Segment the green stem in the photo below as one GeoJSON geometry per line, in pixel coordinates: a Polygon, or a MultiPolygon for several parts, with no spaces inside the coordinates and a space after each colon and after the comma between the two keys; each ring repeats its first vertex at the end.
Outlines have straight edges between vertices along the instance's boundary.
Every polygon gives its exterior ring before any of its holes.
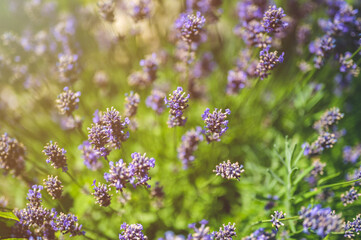
{"type": "Polygon", "coordinates": [[[347,60],[352,59],[357,53],[361,51],[361,45],[352,55],[352,56],[345,60],[347,60]]]}

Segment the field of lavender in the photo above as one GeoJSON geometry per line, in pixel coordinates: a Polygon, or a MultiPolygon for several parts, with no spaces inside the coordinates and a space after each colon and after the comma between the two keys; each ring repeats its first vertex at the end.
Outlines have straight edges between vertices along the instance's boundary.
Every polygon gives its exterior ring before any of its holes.
{"type": "Polygon", "coordinates": [[[65,239],[176,240],[357,239],[361,229],[361,165],[361,100],[360,66],[361,62],[361,0],[352,0],[114,0],[0,0],[0,239],[65,239]]]}

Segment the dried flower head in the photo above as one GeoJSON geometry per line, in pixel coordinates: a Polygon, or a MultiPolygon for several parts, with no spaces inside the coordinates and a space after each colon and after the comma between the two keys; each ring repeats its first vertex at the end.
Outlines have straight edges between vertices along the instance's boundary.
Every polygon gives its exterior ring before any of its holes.
{"type": "Polygon", "coordinates": [[[243,173],[244,172],[243,165],[239,165],[239,162],[233,163],[232,164],[230,160],[228,160],[227,163],[225,161],[216,166],[216,169],[212,171],[215,172],[218,177],[219,175],[223,178],[230,179],[236,179],[239,181],[240,181],[241,173],[243,173]]]}
{"type": "Polygon", "coordinates": [[[61,197],[63,189],[62,183],[58,178],[58,176],[50,176],[49,174],[48,178],[43,180],[45,187],[50,196],[52,196],[52,199],[58,199],[61,197]]]}
{"type": "Polygon", "coordinates": [[[61,149],[55,141],[54,144],[51,140],[44,148],[44,149],[42,152],[48,157],[46,160],[47,163],[51,163],[51,167],[52,166],[56,169],[61,168],[65,172],[68,170],[67,165],[67,160],[66,155],[65,157],[66,152],[62,147],[61,149]]]}
{"type": "Polygon", "coordinates": [[[68,115],[68,116],[72,114],[74,110],[78,109],[79,99],[79,98],[81,94],[82,93],[78,92],[75,93],[67,87],[64,87],[63,92],[59,95],[58,96],[56,101],[58,110],[59,110],[59,113],[63,115],[68,115]]]}
{"type": "Polygon", "coordinates": [[[15,175],[19,175],[24,170],[25,166],[25,162],[24,160],[25,156],[25,152],[26,150],[23,144],[19,142],[14,138],[10,138],[7,133],[6,133],[1,136],[0,141],[0,168],[4,169],[6,173],[7,172],[14,172],[15,175]]]}

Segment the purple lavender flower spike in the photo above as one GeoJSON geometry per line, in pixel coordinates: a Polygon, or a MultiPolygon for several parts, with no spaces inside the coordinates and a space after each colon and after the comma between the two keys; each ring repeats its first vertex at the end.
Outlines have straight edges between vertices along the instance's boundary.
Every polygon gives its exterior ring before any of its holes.
{"type": "Polygon", "coordinates": [[[359,232],[361,232],[361,214],[358,214],[354,219],[353,217],[353,221],[347,221],[347,223],[345,223],[344,231],[345,231],[344,237],[347,238],[351,238],[355,237],[355,233],[357,235],[359,235],[359,232]]]}
{"type": "Polygon", "coordinates": [[[65,172],[68,170],[67,165],[67,159],[65,155],[66,154],[66,150],[62,148],[61,149],[55,141],[54,144],[51,140],[44,148],[44,149],[42,152],[48,157],[46,160],[47,163],[51,163],[51,167],[52,165],[55,169],[62,168],[63,172],[65,172]]]}
{"type": "Polygon", "coordinates": [[[331,130],[338,122],[340,120],[344,117],[344,114],[340,112],[339,108],[333,107],[335,108],[328,109],[322,116],[319,121],[315,122],[315,123],[313,126],[314,129],[321,133],[321,132],[331,130]]]}
{"type": "Polygon", "coordinates": [[[104,178],[108,183],[109,181],[109,186],[115,187],[117,192],[120,191],[122,192],[123,188],[126,188],[126,184],[130,182],[134,177],[134,172],[133,168],[129,167],[126,166],[126,162],[125,164],[121,158],[114,166],[114,162],[110,161],[109,164],[110,168],[109,173],[104,173],[104,178]]]}
{"type": "Polygon", "coordinates": [[[246,72],[236,69],[237,70],[232,70],[228,71],[228,75],[227,78],[228,82],[227,86],[227,90],[226,90],[229,95],[238,93],[240,90],[248,86],[249,84],[249,80],[246,72]]]}
{"type": "Polygon", "coordinates": [[[274,226],[278,232],[278,229],[282,226],[284,226],[284,223],[281,222],[280,219],[284,219],[286,214],[281,211],[274,211],[274,214],[270,216],[273,218],[271,220],[272,226],[274,226]]]}
{"type": "Polygon", "coordinates": [[[164,99],[166,96],[164,92],[157,90],[152,90],[151,95],[147,97],[146,102],[147,107],[149,107],[153,109],[157,114],[161,114],[164,110],[165,105],[164,103],[164,99]]]}
{"type": "Polygon", "coordinates": [[[213,232],[212,235],[214,236],[214,240],[233,240],[233,237],[236,237],[237,235],[235,231],[236,230],[235,223],[231,224],[232,223],[228,223],[228,225],[223,224],[223,230],[222,227],[221,227],[218,232],[213,232]]]}
{"type": "Polygon", "coordinates": [[[238,162],[234,163],[230,163],[232,162],[229,160],[227,162],[219,163],[221,164],[217,165],[215,170],[212,171],[215,172],[217,176],[221,176],[222,178],[231,179],[237,179],[239,182],[240,180],[241,174],[244,172],[243,165],[239,165],[239,163],[238,162]]]}
{"type": "Polygon", "coordinates": [[[142,185],[146,186],[150,189],[150,185],[146,182],[152,178],[148,176],[149,169],[155,167],[155,159],[146,157],[146,154],[141,155],[141,154],[136,152],[131,154],[132,159],[133,159],[131,163],[129,165],[129,169],[130,167],[132,174],[133,172],[133,177],[130,182],[132,183],[134,187],[142,185]]]}
{"type": "Polygon", "coordinates": [[[190,96],[189,94],[185,96],[186,93],[184,92],[182,87],[178,87],[176,91],[175,89],[172,94],[169,94],[168,100],[165,96],[164,100],[166,105],[167,103],[167,107],[170,108],[169,113],[170,113],[168,123],[168,125],[170,128],[178,126],[184,126],[186,122],[187,119],[183,116],[183,114],[185,110],[189,105],[188,104],[188,100],[190,96]]]}
{"type": "Polygon", "coordinates": [[[187,240],[196,240],[200,239],[205,240],[210,240],[212,239],[212,235],[209,232],[210,230],[208,226],[205,226],[209,223],[208,222],[207,220],[203,220],[198,223],[201,225],[199,228],[196,227],[196,223],[189,224],[188,227],[194,230],[195,233],[191,234],[189,234],[187,240]]]}
{"type": "Polygon", "coordinates": [[[140,224],[132,224],[128,225],[127,223],[123,223],[120,229],[124,231],[120,234],[119,235],[119,240],[146,240],[149,238],[143,234],[142,229],[143,231],[143,226],[140,224]]]}
{"type": "Polygon", "coordinates": [[[95,191],[92,194],[96,200],[96,204],[97,203],[101,206],[106,207],[110,205],[111,201],[111,194],[109,194],[110,188],[105,184],[100,183],[97,187],[96,184],[96,180],[94,180],[92,186],[94,186],[93,190],[95,191]]]}
{"type": "Polygon", "coordinates": [[[197,127],[197,128],[186,132],[182,137],[182,142],[178,149],[178,158],[182,161],[184,170],[185,169],[187,169],[195,159],[194,153],[197,149],[199,144],[203,139],[202,131],[201,127],[197,127]]]}
{"type": "Polygon", "coordinates": [[[335,143],[337,142],[337,138],[335,134],[333,133],[325,132],[321,132],[321,133],[317,140],[312,143],[311,145],[307,143],[303,144],[304,151],[304,155],[307,156],[314,156],[318,155],[323,152],[324,149],[328,148],[332,148],[335,143]]]}
{"type": "Polygon", "coordinates": [[[60,54],[59,57],[57,65],[59,74],[60,76],[60,81],[63,82],[68,83],[72,83],[76,81],[74,80],[77,80],[79,73],[78,59],[78,55],[74,54],[60,54]]]}
{"type": "Polygon", "coordinates": [[[343,159],[345,163],[353,163],[353,164],[357,162],[357,161],[361,155],[361,145],[358,145],[354,147],[346,146],[343,149],[343,159]]]}
{"type": "Polygon", "coordinates": [[[61,182],[58,178],[58,176],[50,176],[49,174],[48,178],[43,180],[45,187],[47,191],[52,198],[53,199],[59,199],[61,196],[62,195],[63,187],[61,182]]]}
{"type": "Polygon", "coordinates": [[[356,192],[358,191],[353,187],[351,187],[351,189],[345,193],[341,194],[341,200],[344,206],[348,206],[346,205],[351,204],[358,199],[361,194],[356,192]]]}
{"type": "Polygon", "coordinates": [[[70,233],[70,237],[75,236],[81,235],[85,235],[85,232],[81,230],[82,226],[83,225],[79,225],[77,217],[75,215],[68,213],[70,214],[59,213],[61,214],[57,217],[55,225],[58,232],[59,231],[63,233],[61,234],[65,234],[70,233]]]}
{"type": "Polygon", "coordinates": [[[302,207],[299,213],[300,218],[303,219],[303,223],[304,233],[308,233],[310,229],[318,235],[323,238],[332,232],[338,232],[341,228],[343,222],[340,215],[336,215],[334,211],[329,208],[323,208],[318,204],[312,208],[309,206],[308,208],[302,207]]]}
{"type": "Polygon", "coordinates": [[[204,129],[204,133],[206,137],[207,142],[209,143],[215,141],[220,141],[220,137],[226,132],[228,128],[228,124],[227,115],[230,115],[231,111],[227,108],[223,114],[222,109],[218,110],[217,108],[211,113],[210,114],[210,109],[208,107],[202,115],[202,118],[204,121],[206,125],[204,129]]]}
{"type": "Polygon", "coordinates": [[[84,141],[82,145],[79,146],[80,151],[81,149],[83,160],[84,158],[84,163],[87,167],[87,168],[92,170],[95,171],[101,168],[102,168],[103,164],[99,161],[99,159],[101,156],[101,152],[100,152],[93,147],[88,141],[84,141]]]}
{"type": "Polygon", "coordinates": [[[10,172],[14,172],[15,175],[20,175],[18,174],[22,173],[25,168],[25,153],[26,149],[23,144],[19,142],[14,138],[10,138],[7,133],[6,133],[1,136],[0,141],[0,168],[4,169],[5,173],[10,172]]]}
{"type": "Polygon", "coordinates": [[[275,33],[279,32],[284,29],[288,26],[288,23],[282,20],[286,15],[285,16],[284,11],[281,7],[277,9],[276,5],[272,5],[274,6],[270,6],[268,10],[264,13],[262,24],[265,29],[266,32],[269,33],[275,33]]]}
{"type": "Polygon", "coordinates": [[[125,116],[130,118],[135,116],[137,112],[139,101],[140,103],[140,99],[139,94],[135,93],[132,91],[131,90],[130,94],[126,94],[125,103],[126,101],[125,108],[125,116]]]}
{"type": "Polygon", "coordinates": [[[78,109],[79,99],[79,98],[81,94],[82,93],[78,92],[75,93],[67,87],[64,87],[63,91],[58,97],[56,101],[58,110],[60,114],[69,116],[70,115],[72,114],[74,110],[78,109]]]}
{"type": "Polygon", "coordinates": [[[189,44],[193,42],[199,42],[201,34],[200,33],[205,24],[206,20],[205,19],[200,12],[197,12],[196,15],[191,14],[187,15],[188,14],[182,14],[176,23],[176,28],[178,25],[181,33],[181,35],[182,39],[189,44]]]}
{"type": "Polygon", "coordinates": [[[340,68],[340,72],[347,73],[352,75],[355,77],[357,77],[359,75],[360,71],[360,69],[351,57],[353,55],[349,52],[344,53],[346,54],[340,56],[339,61],[341,65],[340,68]]]}
{"type": "Polygon", "coordinates": [[[34,207],[38,207],[40,206],[42,201],[41,199],[42,197],[41,190],[43,190],[43,186],[39,185],[33,185],[31,189],[29,189],[27,200],[30,202],[30,206],[34,207]]]}
{"type": "Polygon", "coordinates": [[[279,56],[277,56],[278,52],[277,51],[271,52],[269,52],[269,48],[264,48],[260,53],[260,60],[257,66],[256,71],[257,74],[260,78],[262,80],[268,77],[270,73],[271,70],[275,68],[278,64],[283,62],[284,58],[284,52],[279,56]]]}

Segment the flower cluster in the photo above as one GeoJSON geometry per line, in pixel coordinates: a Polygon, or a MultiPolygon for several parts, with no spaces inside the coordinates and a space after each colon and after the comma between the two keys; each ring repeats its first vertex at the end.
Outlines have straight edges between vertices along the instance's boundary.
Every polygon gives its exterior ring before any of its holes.
{"type": "Polygon", "coordinates": [[[150,185],[146,182],[151,179],[148,175],[150,168],[154,168],[155,166],[155,159],[153,158],[148,158],[145,153],[142,155],[136,152],[131,154],[132,160],[131,164],[129,166],[130,169],[133,174],[133,177],[130,182],[132,183],[134,187],[142,185],[146,186],[150,189],[150,185]]]}
{"type": "Polygon", "coordinates": [[[127,140],[129,136],[129,132],[125,131],[130,122],[127,116],[123,121],[118,111],[112,107],[110,110],[108,107],[107,112],[99,115],[93,119],[93,123],[89,129],[88,127],[88,141],[93,145],[94,149],[100,152],[100,155],[106,157],[110,152],[110,148],[114,147],[115,149],[119,149],[123,142],[127,140]]]}
{"type": "Polygon", "coordinates": [[[316,205],[312,208],[309,206],[308,208],[302,207],[299,213],[300,218],[303,219],[303,223],[304,233],[308,233],[310,229],[318,235],[323,238],[332,232],[336,232],[340,230],[342,225],[342,220],[340,215],[336,215],[334,211],[329,208],[324,208],[320,205],[316,205]]]}
{"type": "Polygon", "coordinates": [[[272,217],[271,219],[272,227],[273,225],[276,229],[278,232],[278,229],[281,227],[279,226],[284,226],[284,223],[281,222],[280,219],[284,219],[286,214],[281,211],[274,211],[274,214],[270,216],[272,217]]]}
{"type": "Polygon", "coordinates": [[[220,137],[226,132],[228,128],[227,126],[228,124],[227,115],[230,115],[231,111],[227,108],[223,114],[222,109],[218,110],[217,108],[211,113],[209,108],[208,107],[202,115],[202,118],[204,121],[206,125],[204,131],[205,136],[208,143],[215,141],[220,141],[220,137]]]}
{"type": "Polygon", "coordinates": [[[268,77],[270,73],[271,70],[275,68],[278,64],[283,62],[284,58],[284,53],[283,53],[279,56],[277,56],[278,52],[277,51],[271,52],[269,52],[269,48],[268,47],[261,50],[260,55],[260,59],[258,64],[256,70],[257,75],[259,76],[261,80],[268,77]]]}
{"type": "Polygon", "coordinates": [[[346,52],[345,54],[340,56],[339,61],[341,65],[340,68],[340,72],[349,74],[355,77],[356,77],[359,75],[360,71],[360,69],[351,57],[352,57],[352,54],[350,52],[346,52]]]}
{"type": "Polygon", "coordinates": [[[92,193],[92,194],[96,200],[96,204],[97,203],[101,206],[106,207],[110,205],[111,201],[111,196],[113,196],[109,194],[110,188],[105,184],[100,183],[97,187],[96,185],[96,181],[95,179],[92,185],[93,187],[94,185],[93,191],[94,189],[94,193],[92,193]]]}
{"type": "Polygon", "coordinates": [[[356,163],[359,158],[361,155],[361,145],[358,145],[354,147],[349,146],[345,146],[343,149],[343,159],[345,163],[356,163]]]}
{"type": "Polygon", "coordinates": [[[78,109],[79,99],[79,98],[81,94],[82,93],[78,92],[75,93],[67,87],[64,87],[63,92],[59,95],[58,96],[56,101],[58,110],[60,114],[69,116],[70,115],[72,114],[74,110],[78,109]]]}
{"type": "Polygon", "coordinates": [[[136,115],[138,107],[140,100],[139,94],[132,92],[129,93],[131,94],[126,94],[125,102],[125,116],[130,118],[136,115]]]}
{"type": "Polygon", "coordinates": [[[78,55],[74,54],[60,54],[59,57],[57,65],[60,78],[60,81],[63,82],[68,83],[72,83],[77,80],[80,71],[78,63],[78,55]]]}
{"type": "Polygon", "coordinates": [[[53,199],[58,199],[61,197],[63,189],[62,183],[58,178],[58,176],[50,176],[49,174],[48,178],[43,180],[45,187],[47,191],[52,198],[53,199]]]}
{"type": "Polygon", "coordinates": [[[101,161],[99,161],[100,156],[101,158],[101,153],[92,146],[88,141],[84,141],[83,144],[78,147],[79,149],[80,151],[81,149],[83,160],[84,158],[84,163],[87,167],[88,168],[94,171],[98,170],[98,169],[102,168],[103,165],[101,161]]]}
{"type": "Polygon", "coordinates": [[[188,11],[192,11],[195,10],[200,12],[207,17],[207,21],[213,22],[217,21],[222,11],[220,8],[222,4],[222,0],[211,1],[205,0],[187,0],[186,3],[186,7],[188,11]]]}
{"type": "Polygon", "coordinates": [[[190,96],[184,92],[182,87],[179,87],[175,90],[174,90],[172,94],[169,94],[168,100],[165,96],[164,100],[166,105],[167,103],[167,107],[170,108],[169,113],[170,113],[168,121],[168,125],[170,128],[178,126],[184,126],[186,122],[187,119],[183,116],[183,114],[185,110],[189,105],[188,104],[188,100],[190,96]]]}
{"type": "Polygon", "coordinates": [[[39,185],[33,185],[31,190],[30,188],[29,190],[27,200],[28,200],[31,206],[38,207],[40,206],[42,201],[41,198],[42,198],[41,191],[43,188],[43,186],[39,185]]]}
{"type": "Polygon", "coordinates": [[[276,5],[272,5],[274,6],[269,6],[269,8],[264,14],[263,18],[262,25],[267,33],[275,33],[285,29],[288,25],[288,23],[283,21],[282,19],[287,15],[283,13],[285,12],[284,11],[281,7],[277,9],[276,5]]]}
{"type": "Polygon", "coordinates": [[[166,97],[165,93],[159,90],[152,90],[151,95],[147,97],[146,102],[147,107],[148,107],[154,110],[157,114],[161,114],[164,110],[165,105],[164,102],[164,98],[166,97]]]}
{"type": "Polygon", "coordinates": [[[199,42],[200,40],[200,33],[202,30],[204,26],[206,21],[204,17],[205,16],[202,16],[201,12],[197,12],[196,15],[190,14],[181,14],[180,18],[178,19],[177,20],[176,25],[180,30],[181,36],[184,41],[190,44],[190,43],[195,42],[199,42]]]}
{"type": "Polygon", "coordinates": [[[138,71],[133,73],[129,76],[128,81],[131,86],[136,86],[140,88],[144,88],[150,85],[156,80],[157,76],[158,66],[160,62],[160,61],[156,53],[152,53],[151,55],[147,55],[145,58],[140,61],[140,66],[142,67],[142,71],[138,71]]]}
{"type": "Polygon", "coordinates": [[[197,149],[199,143],[204,140],[203,139],[202,131],[201,127],[197,127],[196,129],[193,129],[186,132],[182,137],[182,142],[180,146],[178,148],[178,158],[182,161],[184,170],[185,169],[187,169],[195,159],[194,153],[197,149]]]}
{"type": "Polygon", "coordinates": [[[109,181],[109,186],[111,186],[115,187],[117,191],[122,191],[124,187],[125,188],[127,183],[129,183],[132,178],[134,174],[132,171],[132,168],[126,166],[126,164],[121,158],[114,166],[114,162],[110,161],[109,164],[110,168],[109,173],[104,173],[104,178],[108,183],[109,181]]]}
{"type": "Polygon", "coordinates": [[[351,189],[345,193],[341,194],[341,200],[344,206],[348,206],[346,205],[351,204],[358,199],[361,194],[357,193],[357,190],[353,187],[351,187],[351,189]]]}
{"type": "Polygon", "coordinates": [[[345,232],[344,237],[346,238],[350,238],[355,237],[355,233],[356,234],[358,235],[361,231],[361,214],[358,214],[354,219],[353,217],[353,221],[347,221],[344,228],[345,232]]]}
{"type": "Polygon", "coordinates": [[[338,122],[340,120],[344,117],[344,114],[340,112],[339,108],[333,107],[335,108],[328,109],[321,117],[318,121],[314,123],[313,127],[319,132],[322,132],[332,130],[333,128],[338,122]]]}
{"type": "Polygon", "coordinates": [[[215,237],[212,237],[216,240],[233,240],[233,237],[236,237],[237,235],[235,231],[236,230],[235,223],[231,224],[232,223],[228,223],[228,225],[223,224],[223,230],[221,227],[220,230],[218,232],[214,232],[211,234],[215,237]]]}
{"type": "Polygon", "coordinates": [[[51,140],[44,148],[44,149],[42,152],[48,157],[46,160],[47,163],[51,163],[51,167],[52,165],[55,169],[62,168],[63,172],[65,172],[68,170],[67,165],[67,159],[65,155],[66,154],[66,150],[62,148],[61,149],[55,141],[54,144],[51,140]]]}
{"type": "Polygon", "coordinates": [[[215,170],[212,171],[215,172],[217,176],[221,176],[222,178],[231,179],[236,179],[239,181],[240,181],[241,173],[243,173],[244,172],[243,165],[239,165],[239,163],[238,162],[234,163],[230,163],[232,162],[229,159],[227,162],[219,163],[221,164],[217,165],[215,170]]]}
{"type": "Polygon", "coordinates": [[[140,224],[132,224],[128,225],[127,223],[123,223],[120,229],[124,231],[120,234],[119,235],[119,240],[146,240],[149,238],[143,234],[142,229],[143,231],[143,226],[140,224]]]}
{"type": "Polygon", "coordinates": [[[196,223],[189,224],[189,226],[188,227],[194,230],[194,232],[193,234],[189,234],[187,240],[196,240],[200,239],[207,240],[211,240],[212,238],[212,234],[208,232],[210,231],[210,230],[208,226],[205,226],[209,223],[208,222],[207,220],[203,220],[198,223],[201,225],[198,229],[196,226],[196,223]]]}
{"type": "Polygon", "coordinates": [[[19,142],[14,138],[10,138],[7,133],[6,133],[1,136],[0,141],[0,168],[4,169],[6,173],[7,172],[14,172],[15,175],[18,175],[23,172],[23,171],[25,167],[25,152],[26,150],[23,144],[19,142]]]}
{"type": "Polygon", "coordinates": [[[323,150],[328,148],[332,148],[333,146],[337,141],[336,135],[333,133],[326,132],[322,132],[320,136],[317,139],[317,140],[310,145],[308,143],[304,144],[304,155],[307,156],[314,156],[319,154],[323,152],[323,150]]]}
{"type": "Polygon", "coordinates": [[[57,217],[56,222],[54,228],[57,230],[55,231],[59,231],[63,234],[65,234],[70,233],[70,237],[79,235],[83,235],[86,233],[85,232],[81,230],[82,226],[83,225],[79,225],[78,220],[76,216],[72,214],[66,214],[61,212],[59,216],[57,217]]]}

